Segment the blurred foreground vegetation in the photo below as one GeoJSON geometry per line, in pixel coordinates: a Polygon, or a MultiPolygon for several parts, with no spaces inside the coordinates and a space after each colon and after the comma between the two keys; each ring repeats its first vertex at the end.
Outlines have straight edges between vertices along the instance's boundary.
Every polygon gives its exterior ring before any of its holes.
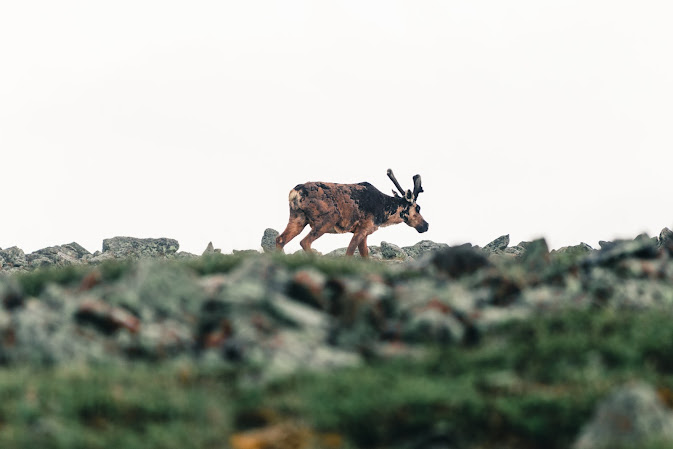
{"type": "MultiPolygon", "coordinates": [[[[634,259],[624,262],[598,259],[599,286],[593,294],[599,301],[586,301],[580,289],[567,298],[582,300],[582,306],[542,309],[526,318],[500,322],[473,339],[412,345],[388,343],[388,353],[363,352],[363,364],[326,371],[298,370],[265,382],[250,382],[259,366],[233,361],[210,363],[198,352],[157,360],[112,359],[103,362],[49,363],[7,362],[0,369],[0,448],[142,448],[327,449],[374,448],[413,449],[429,448],[520,449],[571,447],[583,426],[590,420],[597,402],[618,387],[632,381],[644,381],[655,387],[662,402],[673,407],[673,312],[664,301],[660,306],[613,307],[603,297],[617,288],[613,280],[629,276],[646,285],[652,275],[661,286],[667,277],[646,265],[630,274],[634,259]]],[[[3,302],[6,310],[21,308],[29,298],[40,302],[51,283],[78,294],[94,285],[103,286],[132,275],[137,262],[113,261],[96,266],[79,265],[35,270],[14,275],[6,285],[3,302]]],[[[574,285],[580,282],[585,252],[567,252],[549,259],[545,244],[541,255],[496,266],[499,277],[484,277],[495,294],[514,285],[523,290],[529,285],[574,285]]],[[[407,271],[386,263],[356,259],[273,255],[251,261],[268,262],[294,272],[308,267],[328,277],[372,277],[382,284],[400,286],[400,280],[438,275],[426,268],[407,271]]],[[[180,269],[166,271],[170,277],[188,271],[196,277],[229,273],[256,255],[218,255],[164,263],[180,269]]],[[[448,268],[449,277],[433,279],[439,290],[456,281],[448,268]]],[[[165,289],[166,298],[175,286],[170,283],[158,283],[165,289]]],[[[428,302],[451,311],[452,303],[428,302]]],[[[15,335],[0,335],[10,347],[15,335]]],[[[669,447],[652,441],[648,449],[669,447]]],[[[481,279],[478,273],[462,275],[467,279],[481,279]]],[[[422,281],[406,289],[412,292],[422,281]]],[[[447,268],[438,261],[439,271],[447,268]]]]}
{"type": "Polygon", "coordinates": [[[673,402],[673,330],[670,313],[659,311],[619,311],[599,309],[570,312],[510,323],[490,332],[478,345],[431,348],[421,357],[372,360],[363,366],[327,373],[297,373],[264,386],[241,385],[237,369],[192,364],[188,359],[154,364],[126,362],[107,365],[80,365],[43,368],[24,366],[0,369],[0,448],[204,448],[237,447],[418,448],[429,447],[504,448],[568,448],[591,414],[596,401],[614,387],[629,380],[642,379],[655,385],[664,401],[673,402]],[[245,434],[252,429],[268,428],[273,441],[264,440],[264,434],[245,434]]]}

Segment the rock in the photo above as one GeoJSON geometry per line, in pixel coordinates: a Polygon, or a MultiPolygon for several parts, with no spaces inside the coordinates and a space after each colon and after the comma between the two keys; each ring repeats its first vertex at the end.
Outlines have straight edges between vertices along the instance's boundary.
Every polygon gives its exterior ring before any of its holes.
{"type": "Polygon", "coordinates": [[[409,258],[409,255],[398,246],[388,242],[382,241],[381,244],[381,254],[383,258],[387,260],[394,259],[400,259],[404,260],[409,258]]]}
{"type": "Polygon", "coordinates": [[[377,246],[368,246],[369,252],[369,257],[374,260],[383,260],[383,256],[382,254],[381,247],[377,246]]]}
{"type": "Polygon", "coordinates": [[[62,266],[85,263],[93,255],[77,243],[73,243],[50,247],[39,250],[27,255],[26,260],[31,267],[35,268],[53,265],[62,266]]]}
{"type": "MultiPolygon", "coordinates": [[[[175,254],[175,258],[178,259],[190,259],[197,258],[200,256],[184,251],[180,251],[175,254]]],[[[215,250],[218,251],[220,250],[215,250]]]]}
{"type": "Polygon", "coordinates": [[[482,249],[489,254],[495,254],[503,252],[508,246],[510,241],[509,234],[498,237],[494,240],[488,244],[482,249]]]}
{"type": "Polygon", "coordinates": [[[658,246],[668,251],[669,255],[673,255],[673,231],[668,228],[663,228],[659,235],[658,242],[658,246]]]}
{"type": "Polygon", "coordinates": [[[102,263],[106,261],[115,259],[114,253],[110,252],[102,252],[96,251],[92,257],[87,260],[88,263],[94,264],[98,264],[102,263]]]}
{"type": "Polygon", "coordinates": [[[514,246],[508,247],[504,250],[504,254],[510,255],[516,257],[520,257],[524,255],[526,251],[526,249],[523,245],[530,242],[520,242],[519,244],[514,246]]]}
{"type": "Polygon", "coordinates": [[[316,334],[290,330],[282,330],[266,341],[261,342],[263,347],[271,350],[266,351],[267,356],[265,372],[263,374],[265,381],[270,381],[298,371],[305,370],[308,366],[313,371],[328,371],[340,368],[357,366],[362,363],[362,358],[356,353],[327,345],[316,339],[316,334]]]}
{"type": "Polygon", "coordinates": [[[404,341],[412,343],[457,343],[463,340],[465,333],[465,329],[462,323],[448,310],[443,310],[437,307],[429,307],[414,314],[405,323],[402,333],[404,341]]]}
{"type": "Polygon", "coordinates": [[[239,255],[243,256],[248,255],[255,255],[259,254],[259,251],[255,250],[234,250],[231,252],[235,255],[239,255]]]}
{"type": "Polygon", "coordinates": [[[4,250],[0,250],[0,267],[3,267],[3,269],[12,268],[17,268],[26,266],[27,264],[26,256],[23,251],[19,248],[15,246],[4,250]]]}
{"type": "Polygon", "coordinates": [[[673,443],[673,416],[658,397],[656,391],[649,385],[642,383],[636,383],[619,388],[597,406],[594,417],[581,432],[573,447],[575,449],[605,449],[619,447],[644,447],[652,441],[673,443]]]}
{"type": "Polygon", "coordinates": [[[586,266],[598,265],[605,266],[612,266],[616,263],[626,258],[651,259],[657,258],[659,254],[658,242],[648,237],[646,238],[637,238],[633,240],[621,240],[607,243],[603,241],[599,242],[601,246],[601,250],[590,254],[582,263],[586,266]]]}
{"type": "MultiPolygon", "coordinates": [[[[372,259],[383,259],[380,248],[375,246],[368,246],[369,251],[369,257],[372,259]]],[[[326,254],[326,256],[333,257],[345,257],[346,255],[347,248],[338,248],[326,254]]],[[[356,249],[353,257],[361,257],[359,250],[356,249]]],[[[320,255],[320,253],[314,250],[311,251],[316,254],[320,255]]],[[[302,252],[301,249],[298,253],[302,252]]]]}
{"type": "Polygon", "coordinates": [[[296,271],[287,286],[286,294],[295,300],[309,304],[320,309],[325,309],[327,306],[325,296],[323,291],[327,280],[325,274],[315,269],[309,268],[296,271]]]}
{"type": "Polygon", "coordinates": [[[217,253],[221,253],[221,249],[215,249],[213,245],[212,240],[208,245],[207,247],[202,254],[203,255],[213,254],[217,253]]]}
{"type": "Polygon", "coordinates": [[[106,337],[95,330],[80,327],[73,318],[79,300],[68,291],[54,284],[49,284],[38,299],[27,299],[24,304],[12,312],[12,345],[2,348],[7,362],[32,363],[37,365],[69,363],[75,361],[102,361],[114,354],[114,349],[110,348],[106,337]]]}
{"type": "Polygon", "coordinates": [[[525,252],[521,256],[521,262],[525,265],[528,270],[541,270],[549,261],[550,253],[545,239],[541,238],[527,243],[525,247],[525,252]]]}
{"type": "MultiPolygon", "coordinates": [[[[347,248],[338,248],[326,254],[325,255],[329,257],[345,257],[347,248]]],[[[303,252],[303,250],[299,250],[299,251],[295,253],[295,254],[303,252]]],[[[359,255],[359,251],[356,251],[355,255],[359,255]]]]}
{"type": "Polygon", "coordinates": [[[476,250],[469,244],[462,245],[443,248],[436,250],[432,255],[432,263],[439,271],[447,274],[451,278],[457,278],[464,275],[471,274],[483,267],[488,266],[490,262],[483,252],[476,250]]]}
{"type": "Polygon", "coordinates": [[[179,244],[177,240],[165,238],[149,238],[143,239],[131,237],[115,237],[103,240],[103,253],[111,253],[114,258],[139,258],[162,257],[170,256],[175,254],[179,248],[179,244]]]}
{"type": "Polygon", "coordinates": [[[556,250],[552,250],[552,254],[556,253],[559,254],[569,254],[574,255],[589,254],[595,250],[589,245],[583,242],[578,245],[562,247],[556,250]]]}
{"type": "Polygon", "coordinates": [[[279,235],[279,232],[271,228],[267,228],[264,232],[261,242],[262,249],[266,253],[274,252],[276,249],[276,239],[279,235]]]}
{"type": "Polygon", "coordinates": [[[416,259],[420,258],[423,255],[435,251],[439,249],[448,247],[448,245],[443,243],[436,243],[432,241],[428,240],[423,240],[412,246],[404,247],[401,249],[411,257],[411,258],[416,259]]]}
{"type": "Polygon", "coordinates": [[[74,316],[79,323],[87,323],[93,325],[102,332],[108,334],[112,334],[120,329],[125,329],[133,333],[137,333],[140,328],[140,320],[128,311],[119,307],[113,307],[104,301],[96,299],[89,299],[82,302],[74,316]]]}

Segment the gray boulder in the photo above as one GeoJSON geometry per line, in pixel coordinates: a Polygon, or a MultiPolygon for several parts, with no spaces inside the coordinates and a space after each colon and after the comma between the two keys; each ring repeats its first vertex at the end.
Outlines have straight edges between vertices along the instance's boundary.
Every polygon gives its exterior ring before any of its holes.
{"type": "Polygon", "coordinates": [[[143,239],[131,237],[115,237],[103,240],[103,253],[110,253],[115,258],[140,258],[163,257],[171,256],[175,254],[179,248],[179,244],[177,240],[165,238],[149,238],[143,239]]]}
{"type": "Polygon", "coordinates": [[[619,447],[642,447],[653,441],[673,443],[673,415],[659,399],[655,390],[649,385],[642,383],[637,383],[620,388],[600,403],[597,407],[594,417],[582,431],[574,445],[573,449],[603,449],[619,447]]]}
{"type": "Polygon", "coordinates": [[[214,248],[212,241],[211,243],[210,241],[207,247],[202,254],[203,255],[213,254],[217,253],[221,253],[221,249],[218,249],[214,248]]]}
{"type": "Polygon", "coordinates": [[[587,256],[583,263],[588,266],[594,265],[611,266],[620,261],[627,258],[648,259],[654,259],[659,256],[658,240],[640,236],[633,240],[619,240],[612,242],[599,241],[602,250],[593,252],[587,256]]]}
{"type": "Polygon", "coordinates": [[[412,246],[402,247],[402,250],[409,255],[412,259],[417,259],[425,254],[433,252],[442,248],[448,247],[448,245],[443,243],[436,243],[432,241],[428,240],[423,240],[412,246]]]}
{"type": "Polygon", "coordinates": [[[523,245],[530,242],[520,242],[519,244],[514,246],[508,247],[504,250],[504,253],[515,257],[522,257],[525,253],[527,248],[523,245]]]}
{"type": "Polygon", "coordinates": [[[383,259],[400,259],[404,260],[409,258],[409,255],[398,246],[388,242],[382,241],[381,244],[381,254],[383,259]]]}
{"type": "Polygon", "coordinates": [[[508,247],[510,240],[509,234],[498,237],[494,240],[488,244],[483,248],[484,251],[491,254],[498,254],[504,252],[507,247],[508,247]]]}
{"type": "Polygon", "coordinates": [[[552,250],[552,254],[556,253],[559,254],[589,254],[595,250],[589,245],[583,242],[579,243],[581,244],[570,246],[562,247],[556,250],[552,250]]]}
{"type": "Polygon", "coordinates": [[[469,244],[462,245],[443,248],[433,253],[431,261],[437,268],[441,272],[446,274],[451,278],[458,278],[462,276],[471,274],[484,267],[490,265],[488,258],[483,252],[473,247],[469,244]]]}
{"type": "Polygon", "coordinates": [[[85,263],[93,255],[76,242],[67,244],[44,248],[29,254],[26,257],[27,264],[32,268],[36,268],[53,265],[62,266],[85,263]]]}
{"type": "MultiPolygon", "coordinates": [[[[368,246],[369,252],[369,258],[379,260],[383,259],[383,254],[382,256],[381,248],[377,246],[368,246]]],[[[326,256],[335,257],[345,257],[346,255],[347,248],[338,248],[326,254],[326,256]]],[[[354,252],[354,257],[360,257],[359,249],[354,252]]]]}
{"type": "Polygon", "coordinates": [[[271,228],[267,228],[264,232],[261,242],[261,245],[265,253],[275,252],[276,248],[276,239],[279,235],[279,232],[271,228]]]}
{"type": "Polygon", "coordinates": [[[665,248],[673,256],[673,231],[668,228],[663,228],[659,235],[658,242],[658,246],[661,248],[665,248]]]}
{"type": "Polygon", "coordinates": [[[4,250],[0,250],[0,267],[5,269],[10,268],[14,268],[23,267],[27,265],[26,257],[22,249],[15,246],[4,250]]]}
{"type": "Polygon", "coordinates": [[[432,342],[443,343],[455,343],[463,341],[465,333],[465,329],[462,323],[449,312],[441,310],[437,308],[428,308],[412,315],[403,324],[402,334],[404,341],[412,343],[428,343],[432,342]]]}

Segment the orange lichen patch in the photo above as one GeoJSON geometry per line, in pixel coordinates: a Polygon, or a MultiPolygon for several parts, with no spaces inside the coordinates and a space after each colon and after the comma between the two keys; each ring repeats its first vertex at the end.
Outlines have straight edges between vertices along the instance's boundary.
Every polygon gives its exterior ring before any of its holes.
{"type": "Polygon", "coordinates": [[[669,408],[673,408],[673,392],[670,388],[664,387],[662,387],[657,389],[657,395],[663,404],[665,405],[669,408]]]}
{"type": "Polygon", "coordinates": [[[328,433],[320,435],[319,440],[320,446],[326,449],[337,449],[343,446],[344,442],[343,438],[340,434],[332,433],[328,433]]]}
{"type": "Polygon", "coordinates": [[[246,432],[235,434],[230,437],[230,446],[234,449],[301,449],[309,447],[314,438],[313,433],[306,427],[300,424],[291,422],[286,422],[246,432]]]}

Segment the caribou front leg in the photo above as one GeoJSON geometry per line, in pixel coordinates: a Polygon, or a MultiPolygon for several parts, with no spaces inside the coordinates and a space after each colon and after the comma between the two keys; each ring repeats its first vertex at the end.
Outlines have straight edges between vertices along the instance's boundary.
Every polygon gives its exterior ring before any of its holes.
{"type": "Polygon", "coordinates": [[[368,258],[369,256],[369,252],[367,244],[367,239],[368,235],[365,235],[361,242],[358,245],[358,249],[360,254],[362,258],[368,258]]]}
{"type": "MultiPolygon", "coordinates": [[[[346,256],[353,256],[356,248],[360,248],[360,245],[364,242],[366,248],[366,239],[369,233],[367,230],[359,229],[354,232],[354,235],[348,247],[346,252],[346,256]]],[[[361,253],[362,256],[362,250],[361,253]]]]}

